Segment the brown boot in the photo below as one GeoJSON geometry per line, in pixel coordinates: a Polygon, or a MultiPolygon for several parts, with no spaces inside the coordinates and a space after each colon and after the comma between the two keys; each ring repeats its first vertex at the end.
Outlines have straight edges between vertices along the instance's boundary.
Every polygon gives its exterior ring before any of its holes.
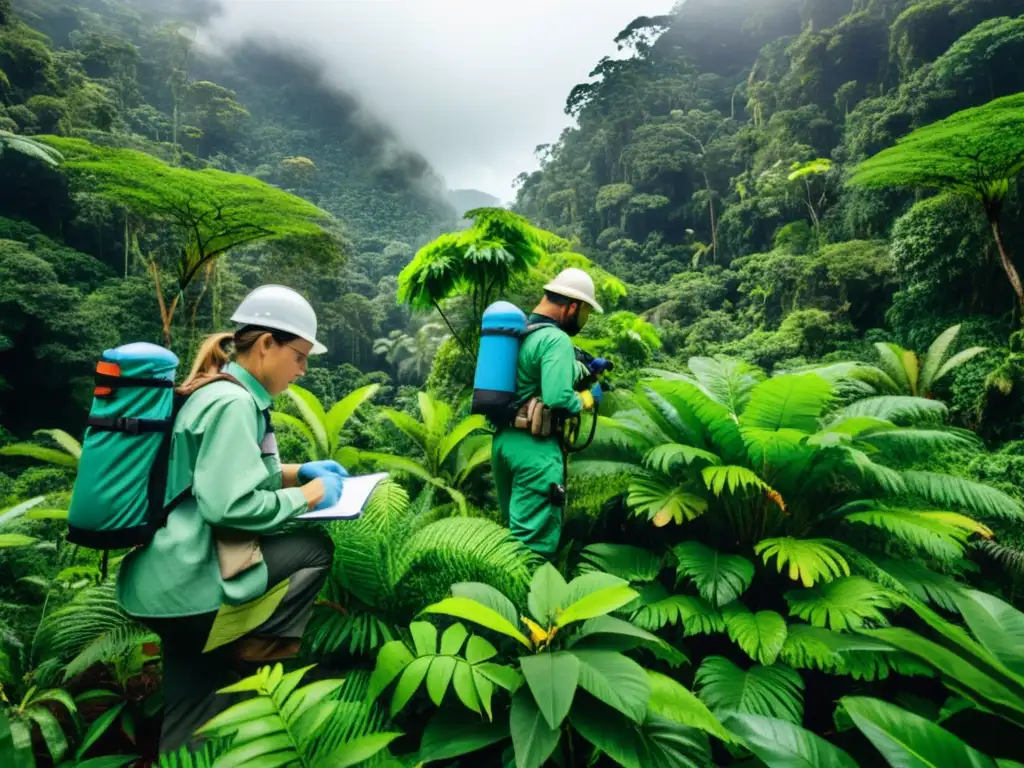
{"type": "Polygon", "coordinates": [[[301,639],[279,638],[247,637],[238,641],[237,657],[241,660],[247,662],[271,662],[293,657],[298,654],[301,644],[301,639]]]}

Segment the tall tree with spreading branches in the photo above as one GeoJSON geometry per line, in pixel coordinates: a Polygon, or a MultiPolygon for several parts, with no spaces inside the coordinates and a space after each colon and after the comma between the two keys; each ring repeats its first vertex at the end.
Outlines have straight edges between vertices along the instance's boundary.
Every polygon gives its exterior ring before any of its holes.
{"type": "Polygon", "coordinates": [[[978,200],[983,207],[997,246],[1003,267],[1024,317],[1024,284],[1002,237],[1001,220],[1004,202],[1017,175],[1024,167],[1024,92],[991,101],[979,107],[964,110],[945,119],[914,131],[889,148],[861,163],[854,171],[849,183],[873,188],[930,188],[978,200]]]}
{"type": "Polygon", "coordinates": [[[339,238],[330,215],[308,201],[248,176],[208,168],[198,171],[171,166],[158,158],[135,150],[101,147],[81,139],[48,136],[41,139],[65,155],[65,165],[73,182],[89,187],[90,192],[145,219],[166,224],[175,236],[176,247],[172,265],[177,277],[177,290],[171,298],[165,295],[155,254],[150,254],[147,265],[154,282],[166,344],[170,344],[173,318],[186,290],[200,274],[208,274],[218,258],[233,249],[261,242],[280,240],[298,241],[308,250],[329,259],[340,255],[339,238]]]}

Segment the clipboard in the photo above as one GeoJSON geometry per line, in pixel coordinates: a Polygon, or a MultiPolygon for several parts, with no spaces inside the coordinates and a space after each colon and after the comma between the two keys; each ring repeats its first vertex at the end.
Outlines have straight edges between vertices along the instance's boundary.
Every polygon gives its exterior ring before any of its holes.
{"type": "Polygon", "coordinates": [[[294,519],[327,521],[336,520],[350,520],[359,518],[363,513],[368,500],[380,482],[390,475],[386,472],[365,475],[345,477],[342,482],[342,492],[339,501],[334,505],[326,509],[309,511],[299,515],[294,519]]]}

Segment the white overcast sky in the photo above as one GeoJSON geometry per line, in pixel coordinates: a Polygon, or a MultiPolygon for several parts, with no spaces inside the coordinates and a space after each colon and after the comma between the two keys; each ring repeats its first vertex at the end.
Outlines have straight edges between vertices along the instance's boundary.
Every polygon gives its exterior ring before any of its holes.
{"type": "Polygon", "coordinates": [[[584,80],[603,55],[617,55],[614,36],[637,16],[668,13],[675,0],[220,0],[226,11],[211,31],[215,36],[269,35],[319,55],[338,83],[363,99],[368,109],[391,126],[408,145],[424,154],[451,188],[477,188],[508,201],[513,198],[512,179],[519,173],[537,168],[533,150],[538,144],[554,142],[570,120],[562,110],[571,87],[584,80]]]}

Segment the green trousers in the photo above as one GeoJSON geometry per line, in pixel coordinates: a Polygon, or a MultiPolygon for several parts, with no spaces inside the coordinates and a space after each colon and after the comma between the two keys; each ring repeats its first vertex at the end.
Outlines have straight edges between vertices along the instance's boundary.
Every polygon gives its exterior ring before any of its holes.
{"type": "Polygon", "coordinates": [[[560,485],[564,482],[564,459],[556,437],[543,438],[535,437],[522,430],[507,428],[495,435],[492,448],[492,469],[499,505],[504,519],[512,534],[532,550],[545,557],[551,558],[557,550],[562,526],[562,507],[552,502],[551,484],[560,485]]]}

